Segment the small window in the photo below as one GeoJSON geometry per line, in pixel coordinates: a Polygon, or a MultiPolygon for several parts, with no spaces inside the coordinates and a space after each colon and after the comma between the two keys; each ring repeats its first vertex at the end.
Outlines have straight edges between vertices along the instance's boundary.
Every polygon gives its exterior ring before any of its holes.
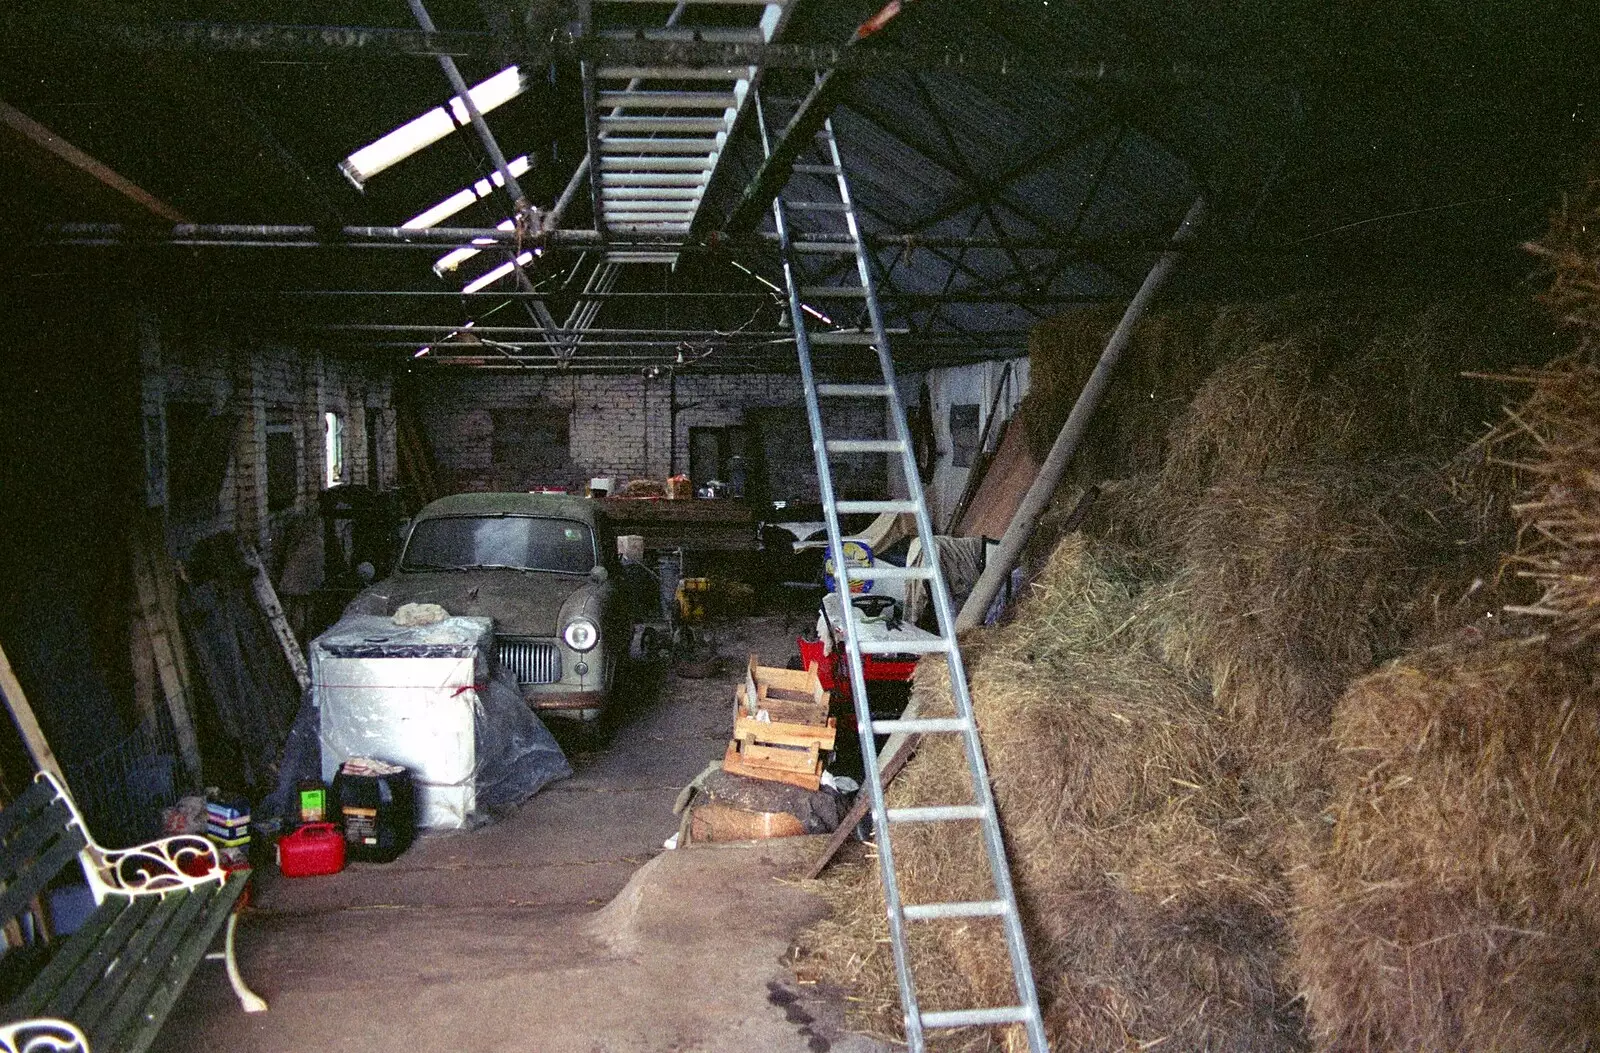
{"type": "Polygon", "coordinates": [[[294,504],[299,487],[298,446],[293,422],[285,417],[270,417],[266,429],[266,463],[267,507],[269,512],[276,512],[290,507],[294,504]]]}
{"type": "Polygon", "coordinates": [[[952,455],[952,467],[970,467],[978,451],[980,407],[976,404],[952,404],[949,413],[949,425],[952,455]]]}
{"type": "Polygon", "coordinates": [[[344,429],[343,418],[336,412],[327,412],[324,417],[325,445],[325,485],[330,488],[345,482],[345,471],[343,451],[344,429]]]}

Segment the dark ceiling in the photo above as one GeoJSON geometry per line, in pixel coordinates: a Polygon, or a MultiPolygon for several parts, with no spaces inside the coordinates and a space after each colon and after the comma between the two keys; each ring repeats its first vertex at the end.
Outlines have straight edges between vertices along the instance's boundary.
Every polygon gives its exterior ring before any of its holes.
{"type": "MultiPolygon", "coordinates": [[[[1347,5],[1305,0],[1156,5],[1125,0],[919,0],[862,47],[884,57],[840,92],[833,122],[868,232],[918,239],[879,250],[889,324],[906,331],[896,355],[914,366],[1021,352],[1031,325],[1078,302],[1128,297],[1197,194],[1210,195],[1209,222],[1170,295],[1248,300],[1306,286],[1512,280],[1529,268],[1518,252],[1588,154],[1594,135],[1596,29],[1579,5],[1508,0],[1347,5]]],[[[56,222],[129,220],[128,209],[44,180],[9,140],[0,168],[7,242],[18,255],[6,280],[52,294],[137,289],[244,328],[400,356],[466,322],[528,327],[522,302],[492,292],[464,298],[429,269],[443,248],[339,245],[341,227],[394,226],[491,170],[477,139],[460,131],[354,189],[336,167],[351,152],[451,95],[435,58],[344,38],[229,33],[238,25],[416,27],[405,0],[304,3],[165,0],[159,5],[49,5],[6,17],[0,98],[201,224],[313,224],[318,247],[171,246],[168,227],[115,246],[62,248],[56,222]]],[[[530,90],[487,118],[508,154],[532,159],[523,187],[537,206],[549,207],[583,157],[586,143],[577,65],[565,38],[578,12],[558,0],[430,0],[428,8],[470,84],[516,62],[530,73],[530,90]]],[[[772,253],[750,248],[684,252],[677,266],[626,265],[594,324],[614,330],[657,328],[701,332],[702,368],[789,367],[790,349],[723,351],[715,332],[775,330],[776,302],[749,272],[777,278],[772,253]]],[[[716,234],[760,160],[753,120],[742,119],[710,187],[696,231],[716,234]]],[[[780,42],[840,46],[882,3],[799,0],[780,42]]],[[[573,251],[551,250],[529,270],[539,287],[556,289],[577,262],[573,251]]],[[[490,228],[510,213],[500,195],[471,206],[450,225],[490,228]]],[[[769,69],[764,91],[797,96],[809,89],[813,72],[769,69]]],[[[563,225],[592,223],[583,194],[563,225]]],[[[635,369],[672,350],[644,348],[635,369]]],[[[599,23],[615,3],[594,0],[599,23]]]]}

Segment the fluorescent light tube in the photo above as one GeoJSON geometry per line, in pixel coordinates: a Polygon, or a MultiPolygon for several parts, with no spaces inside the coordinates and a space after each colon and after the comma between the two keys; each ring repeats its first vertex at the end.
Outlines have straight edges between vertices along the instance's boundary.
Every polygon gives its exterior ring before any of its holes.
{"type": "MultiPolygon", "coordinates": [[[[402,229],[427,229],[435,226],[459,212],[475,201],[489,197],[495,188],[504,186],[504,179],[497,170],[489,178],[479,180],[470,186],[454,194],[402,224],[402,229]]],[[[530,167],[529,158],[525,155],[508,162],[508,167],[513,177],[518,177],[526,173],[530,167]]]]}
{"type": "MultiPolygon", "coordinates": [[[[476,292],[510,274],[514,265],[511,261],[501,264],[468,283],[462,290],[463,294],[476,292]]],[[[526,251],[516,257],[515,265],[524,267],[533,261],[536,251],[526,251]]]]}
{"type": "MultiPolygon", "coordinates": [[[[340,171],[359,189],[373,176],[451,133],[456,127],[467,125],[471,119],[461,97],[452,97],[446,106],[437,107],[351,154],[339,164],[340,171]]],[[[470,89],[468,93],[479,113],[486,113],[515,97],[525,89],[518,67],[511,66],[470,89]]]]}

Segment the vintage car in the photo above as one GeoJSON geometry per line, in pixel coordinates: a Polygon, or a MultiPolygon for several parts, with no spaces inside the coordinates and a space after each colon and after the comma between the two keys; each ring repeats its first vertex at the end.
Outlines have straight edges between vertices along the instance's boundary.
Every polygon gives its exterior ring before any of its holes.
{"type": "Polygon", "coordinates": [[[405,603],[435,603],[451,614],[493,618],[497,661],[515,675],[526,700],[536,709],[586,721],[597,720],[607,701],[619,661],[626,657],[632,634],[632,616],[618,593],[616,544],[596,503],[580,497],[522,493],[472,493],[449,496],[430,503],[414,518],[393,575],[367,588],[351,602],[344,613],[391,615],[405,603]]]}

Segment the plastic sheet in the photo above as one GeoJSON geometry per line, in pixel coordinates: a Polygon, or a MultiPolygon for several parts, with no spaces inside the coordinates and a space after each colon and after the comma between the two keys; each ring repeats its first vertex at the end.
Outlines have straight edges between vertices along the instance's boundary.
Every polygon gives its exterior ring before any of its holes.
{"type": "Polygon", "coordinates": [[[347,617],[312,643],[313,682],[287,741],[278,788],[264,806],[270,814],[289,815],[298,779],[319,777],[328,781],[346,757],[368,756],[410,768],[418,791],[419,825],[436,829],[468,827],[486,820],[488,810],[515,807],[552,781],[572,774],[557,741],[525,702],[510,674],[491,670],[492,636],[487,618],[453,618],[427,626],[398,626],[384,616],[347,617]]]}

